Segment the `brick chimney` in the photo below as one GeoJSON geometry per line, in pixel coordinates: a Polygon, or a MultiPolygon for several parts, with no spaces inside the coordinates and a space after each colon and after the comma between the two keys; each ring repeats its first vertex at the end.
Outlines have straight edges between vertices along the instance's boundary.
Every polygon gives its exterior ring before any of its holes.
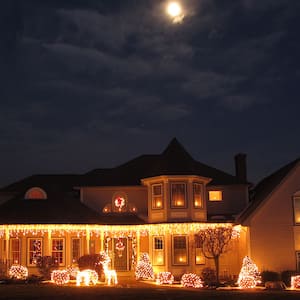
{"type": "Polygon", "coordinates": [[[235,163],[236,177],[239,183],[246,183],[247,181],[247,171],[246,158],[246,154],[242,153],[239,153],[235,155],[235,163]]]}

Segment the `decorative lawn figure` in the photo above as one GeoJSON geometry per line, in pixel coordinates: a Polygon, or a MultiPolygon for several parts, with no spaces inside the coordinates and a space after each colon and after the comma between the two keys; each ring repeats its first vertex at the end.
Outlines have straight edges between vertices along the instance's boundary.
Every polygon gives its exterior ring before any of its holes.
{"type": "Polygon", "coordinates": [[[103,269],[105,277],[105,282],[109,285],[114,284],[118,284],[117,275],[116,270],[110,270],[109,267],[111,260],[109,256],[106,251],[101,251],[100,254],[101,259],[100,264],[102,264],[103,269]]]}
{"type": "Polygon", "coordinates": [[[181,284],[184,288],[185,287],[202,288],[203,287],[203,283],[200,277],[197,275],[193,273],[187,273],[183,275],[181,279],[181,284]]]}
{"type": "Polygon", "coordinates": [[[76,280],[76,285],[79,286],[83,283],[87,286],[92,285],[90,284],[96,285],[98,280],[98,275],[96,271],[94,270],[88,269],[86,270],[80,271],[77,273],[76,280]]]}
{"type": "Polygon", "coordinates": [[[159,284],[173,284],[174,280],[174,277],[171,272],[159,272],[157,276],[156,283],[159,284]]]}
{"type": "Polygon", "coordinates": [[[9,270],[9,276],[11,279],[26,280],[28,276],[28,269],[24,266],[17,264],[15,264],[11,266],[9,270]]]}
{"type": "Polygon", "coordinates": [[[51,274],[51,281],[57,285],[63,285],[69,282],[70,278],[70,276],[68,270],[53,270],[51,274]]]}
{"type": "Polygon", "coordinates": [[[154,279],[154,274],[152,265],[150,261],[149,254],[147,253],[142,253],[136,267],[135,276],[137,280],[140,279],[154,279]]]}
{"type": "Polygon", "coordinates": [[[261,282],[261,279],[260,274],[256,265],[248,256],[244,256],[243,262],[241,270],[239,274],[238,280],[237,282],[240,288],[245,289],[255,288],[257,284],[261,282]]]}

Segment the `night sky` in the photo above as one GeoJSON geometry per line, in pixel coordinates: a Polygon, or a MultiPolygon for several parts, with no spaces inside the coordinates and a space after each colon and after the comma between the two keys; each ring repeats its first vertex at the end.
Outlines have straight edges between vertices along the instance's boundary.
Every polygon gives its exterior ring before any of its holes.
{"type": "Polygon", "coordinates": [[[142,154],[160,154],[174,136],[196,160],[234,174],[234,155],[240,152],[247,153],[249,181],[256,182],[285,164],[300,156],[300,90],[300,0],[181,0],[184,16],[181,22],[176,23],[165,13],[166,1],[156,0],[35,0],[14,1],[10,0],[1,0],[0,9],[0,187],[32,174],[73,173],[83,173],[95,168],[113,167],[142,154]]]}

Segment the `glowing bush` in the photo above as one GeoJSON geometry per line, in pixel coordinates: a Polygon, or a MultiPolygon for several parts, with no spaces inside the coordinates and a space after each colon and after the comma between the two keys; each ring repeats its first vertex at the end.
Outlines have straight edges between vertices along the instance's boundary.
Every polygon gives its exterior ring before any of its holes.
{"type": "Polygon", "coordinates": [[[154,279],[154,274],[153,269],[148,253],[142,253],[140,257],[140,260],[138,261],[135,273],[136,279],[154,279]]]}
{"type": "Polygon", "coordinates": [[[296,275],[298,276],[292,276],[291,279],[291,288],[300,288],[300,275],[296,275]]]}
{"type": "Polygon", "coordinates": [[[200,277],[197,275],[193,273],[187,273],[183,275],[181,279],[181,285],[184,287],[188,287],[199,288],[203,287],[203,283],[200,277]]]}
{"type": "Polygon", "coordinates": [[[12,265],[9,270],[9,277],[13,279],[24,280],[26,280],[28,276],[28,270],[25,266],[19,265],[12,265]]]}
{"type": "Polygon", "coordinates": [[[170,273],[172,272],[159,272],[157,276],[156,283],[159,284],[173,284],[174,280],[174,276],[170,273]]]}
{"type": "Polygon", "coordinates": [[[66,270],[53,270],[51,274],[51,281],[58,285],[62,285],[68,283],[70,279],[70,276],[68,271],[66,270]]]}

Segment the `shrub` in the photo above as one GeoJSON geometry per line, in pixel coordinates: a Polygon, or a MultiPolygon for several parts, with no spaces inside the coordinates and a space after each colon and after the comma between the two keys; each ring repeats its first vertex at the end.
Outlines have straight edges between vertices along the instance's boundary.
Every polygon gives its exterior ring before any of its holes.
{"type": "Polygon", "coordinates": [[[262,284],[265,284],[265,282],[270,281],[280,281],[280,274],[278,272],[266,270],[261,272],[261,276],[262,284]]]}
{"type": "Polygon", "coordinates": [[[40,273],[43,278],[49,280],[51,277],[51,273],[54,269],[58,268],[58,263],[55,258],[54,258],[51,256],[42,256],[37,259],[37,267],[40,273]]]}
{"type": "Polygon", "coordinates": [[[298,274],[297,271],[286,270],[282,272],[281,273],[281,279],[285,284],[287,286],[291,286],[291,277],[296,275],[298,274]]]}
{"type": "Polygon", "coordinates": [[[217,284],[216,283],[216,273],[214,269],[207,267],[203,269],[201,273],[201,276],[204,282],[204,284],[209,286],[217,284]]]}

